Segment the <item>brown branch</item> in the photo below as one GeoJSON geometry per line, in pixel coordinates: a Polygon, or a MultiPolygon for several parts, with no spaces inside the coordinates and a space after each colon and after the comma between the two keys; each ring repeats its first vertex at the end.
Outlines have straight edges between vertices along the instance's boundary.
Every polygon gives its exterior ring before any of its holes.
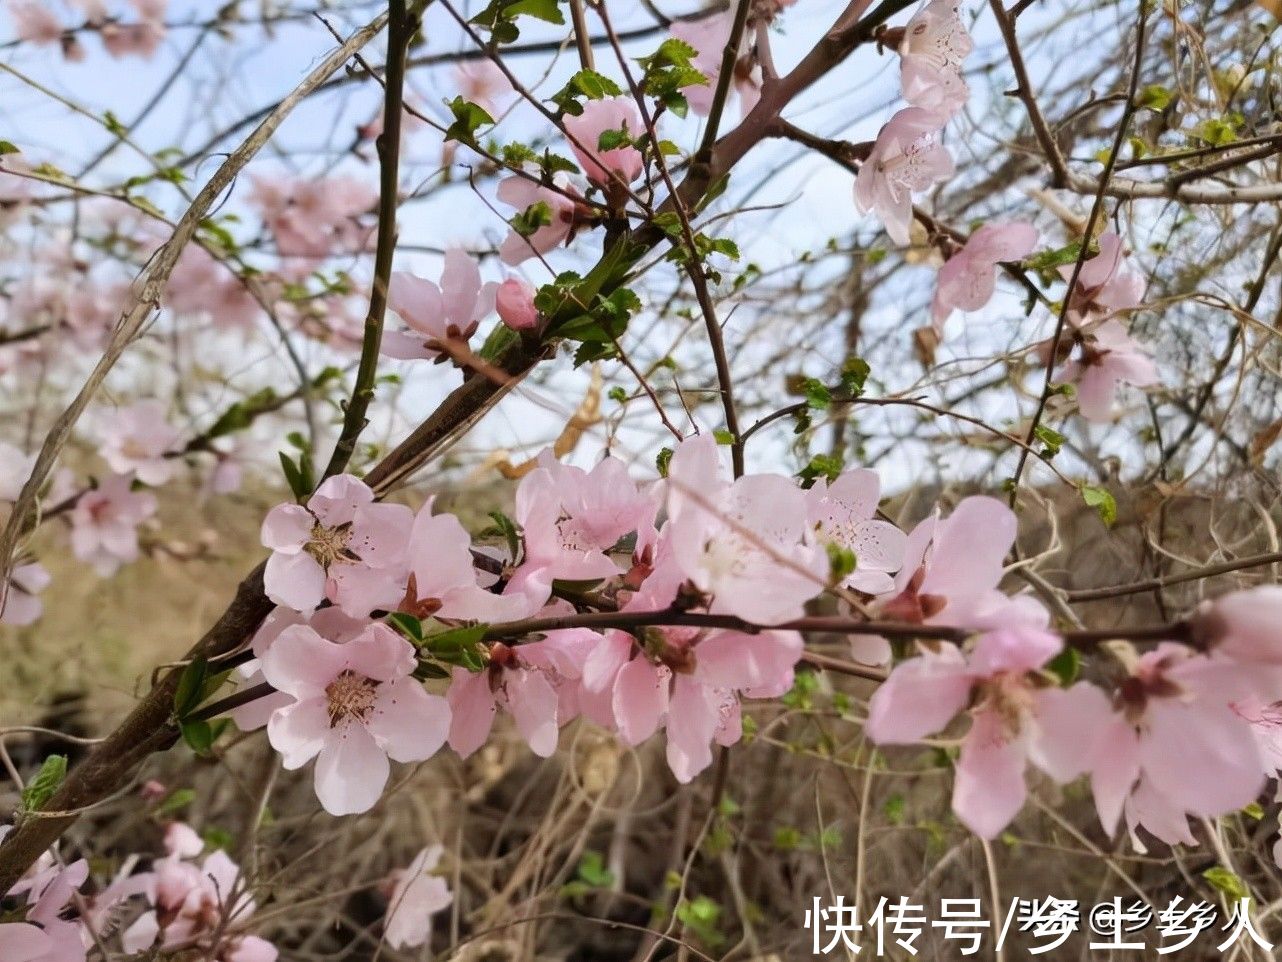
{"type": "Polygon", "coordinates": [[[360,435],[368,422],[366,415],[374,395],[391,272],[397,237],[397,212],[399,188],[399,158],[402,141],[403,95],[408,49],[417,27],[417,16],[408,11],[406,0],[391,0],[388,22],[386,81],[384,87],[383,129],[375,142],[380,164],[380,189],[374,271],[368,312],[365,321],[360,358],[352,393],[345,407],[342,427],[322,480],[343,472],[349,463],[360,435]]]}

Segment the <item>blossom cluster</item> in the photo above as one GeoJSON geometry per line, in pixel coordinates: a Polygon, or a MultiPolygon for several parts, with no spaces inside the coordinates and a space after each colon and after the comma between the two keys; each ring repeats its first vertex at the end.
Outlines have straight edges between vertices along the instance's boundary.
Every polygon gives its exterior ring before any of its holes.
{"type": "Polygon", "coordinates": [[[68,4],[84,19],[81,23],[70,26],[64,24],[49,4],[32,0],[9,0],[8,10],[15,23],[19,40],[38,45],[59,45],[66,60],[79,61],[85,59],[85,50],[79,39],[79,32],[92,32],[99,36],[106,52],[112,57],[139,56],[145,58],[152,57],[166,36],[165,16],[169,0],[129,0],[130,13],[124,15],[112,9],[105,0],[68,0],[68,4]]]}
{"type": "MultiPolygon", "coordinates": [[[[741,699],[777,697],[790,689],[804,640],[790,625],[822,591],[896,625],[898,639],[922,632],[871,698],[866,731],[879,745],[918,743],[969,717],[958,758],[953,807],[960,821],[985,838],[999,834],[1024,805],[1029,767],[1061,783],[1089,774],[1102,824],[1110,833],[1123,818],[1138,846],[1140,827],[1165,842],[1193,843],[1186,818],[1223,815],[1251,803],[1278,766],[1276,703],[1282,701],[1282,646],[1271,621],[1282,607],[1282,588],[1259,588],[1210,601],[1190,619],[1188,631],[1141,653],[1122,643],[1101,647],[1098,675],[1068,683],[1054,670],[1066,648],[1045,607],[1033,595],[1001,591],[1005,559],[1016,538],[1016,515],[1003,503],[983,495],[964,498],[947,515],[937,510],[907,533],[878,516],[877,474],[860,468],[806,488],[779,474],[726,475],[715,439],[705,433],[682,441],[670,458],[666,478],[638,485],[619,461],[608,457],[588,472],[545,455],[517,489],[511,548],[475,547],[457,517],[381,502],[354,476],[331,477],[305,504],[280,504],[263,522],[263,543],[271,549],[265,588],[278,607],[253,640],[255,661],[241,669],[277,692],[238,711],[242,728],[262,726],[290,769],[314,758],[317,796],[332,814],[365,811],[377,802],[392,761],[421,761],[446,744],[465,758],[486,742],[498,711],[507,712],[534,753],[552,755],[562,726],[580,715],[633,746],[665,730],[669,766],[685,782],[712,763],[712,747],[741,739],[741,699]],[[404,634],[405,617],[435,622],[453,642],[471,625],[472,657],[454,660],[444,697],[427,693],[415,677],[432,658],[432,634],[404,634]],[[619,615],[615,627],[557,626],[577,610],[573,602],[619,615]],[[700,623],[700,616],[724,616],[729,622],[700,623]],[[526,629],[528,619],[555,619],[526,629]]],[[[874,663],[892,659],[892,644],[856,624],[855,657],[874,663]]]]}
{"type": "MultiPolygon", "coordinates": [[[[153,860],[148,871],[134,871],[143,858],[136,854],[125,857],[115,878],[84,890],[91,877],[89,862],[83,858],[64,866],[51,851],[43,855],[14,887],[0,897],[16,906],[0,924],[0,957],[7,962],[85,962],[92,947],[117,944],[127,956],[157,950],[167,953],[194,950],[211,962],[276,962],[280,951],[270,942],[250,932],[257,906],[247,878],[223,849],[210,846],[190,825],[176,821],[166,824],[163,837],[164,856],[153,860]]],[[[443,852],[438,845],[423,849],[407,868],[394,870],[381,885],[388,903],[384,921],[384,937],[391,948],[419,947],[430,939],[432,915],[449,905],[453,897],[443,879],[433,873],[443,852]]],[[[163,786],[148,783],[143,796],[153,800],[166,794],[163,786]]],[[[11,829],[2,825],[0,839],[11,829]]]]}

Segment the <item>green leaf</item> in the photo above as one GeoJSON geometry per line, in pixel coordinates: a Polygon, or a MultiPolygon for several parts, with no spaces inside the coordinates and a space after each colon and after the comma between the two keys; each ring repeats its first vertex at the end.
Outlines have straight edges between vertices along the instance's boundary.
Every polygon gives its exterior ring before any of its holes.
{"type": "Polygon", "coordinates": [[[735,444],[735,435],[730,431],[726,429],[717,429],[713,432],[717,445],[731,446],[735,444]]]}
{"type": "Polygon", "coordinates": [[[198,755],[207,756],[211,753],[212,747],[227,725],[227,719],[220,719],[213,722],[201,720],[180,722],[180,732],[185,743],[198,755]]]}
{"type": "Polygon", "coordinates": [[[480,671],[486,663],[479,645],[489,627],[486,623],[449,629],[427,636],[422,643],[423,650],[442,663],[464,667],[471,671],[480,671]]]}
{"type": "Polygon", "coordinates": [[[668,447],[661,448],[656,457],[656,468],[660,476],[666,478],[668,474],[668,468],[672,457],[674,453],[673,449],[668,447]]]}
{"type": "Polygon", "coordinates": [[[494,125],[494,119],[485,109],[460,97],[456,96],[453,100],[446,103],[455,119],[446,132],[445,137],[447,141],[452,140],[467,144],[474,144],[476,140],[475,134],[480,127],[494,125]]]}
{"type": "Polygon", "coordinates": [[[387,617],[387,622],[402,635],[417,647],[421,646],[425,639],[425,634],[421,620],[412,614],[401,612],[391,612],[387,617]]]}
{"type": "Polygon", "coordinates": [[[820,380],[813,378],[806,378],[803,383],[802,390],[808,405],[814,410],[825,410],[831,405],[831,393],[826,385],[820,380]]]}
{"type": "Polygon", "coordinates": [[[288,485],[298,501],[303,501],[309,497],[314,487],[311,459],[307,452],[303,450],[296,461],[284,452],[279,452],[279,457],[288,485]]]}
{"type": "Polygon", "coordinates": [[[576,117],[582,114],[583,108],[578,102],[579,98],[590,100],[598,100],[622,95],[623,91],[614,80],[592,70],[584,69],[573,75],[561,90],[548,99],[554,103],[564,112],[576,117]]]}
{"type": "Polygon", "coordinates": [[[205,434],[210,439],[218,438],[248,428],[258,416],[279,407],[279,398],[274,389],[267,387],[232,405],[216,420],[205,434]]]}
{"type": "Polygon", "coordinates": [[[174,716],[181,721],[200,704],[209,675],[208,661],[202,657],[198,657],[185,666],[179,679],[174,698],[174,716]]]}
{"type": "Polygon", "coordinates": [[[1047,663],[1045,668],[1058,678],[1061,687],[1070,687],[1077,679],[1080,672],[1081,659],[1080,654],[1075,648],[1065,647],[1062,651],[1047,663]]]}
{"type": "Polygon", "coordinates": [[[67,769],[67,757],[62,755],[51,755],[45,758],[37,774],[28,781],[21,794],[21,811],[28,813],[41,810],[65,780],[67,769]]]}
{"type": "Polygon", "coordinates": [[[1172,98],[1171,91],[1159,84],[1152,84],[1144,87],[1137,96],[1136,106],[1159,112],[1163,110],[1170,104],[1172,98]]]}
{"type": "Polygon", "coordinates": [[[521,535],[514,521],[504,513],[500,511],[491,511],[488,516],[494,521],[496,531],[503,537],[507,546],[510,558],[514,563],[520,554],[521,542],[521,535]]]}
{"type": "Polygon", "coordinates": [[[1216,866],[1202,871],[1202,877],[1213,887],[1235,901],[1250,897],[1250,891],[1242,879],[1230,870],[1221,866],[1216,866]]]}
{"type": "Polygon", "coordinates": [[[855,571],[857,566],[857,557],[854,551],[849,548],[834,542],[825,543],[830,566],[830,581],[834,584],[839,584],[855,571]]]}
{"type": "Polygon", "coordinates": [[[843,363],[840,379],[843,392],[853,397],[858,397],[863,394],[867,379],[870,373],[870,365],[860,357],[850,356],[843,363]]]}
{"type": "Polygon", "coordinates": [[[899,794],[894,794],[887,799],[883,806],[883,812],[888,821],[893,825],[898,825],[902,823],[904,818],[906,803],[903,795],[899,794]]]}
{"type": "Polygon", "coordinates": [[[1039,423],[1034,428],[1034,436],[1044,444],[1043,456],[1049,460],[1059,453],[1066,440],[1065,436],[1046,425],[1039,423]]]}
{"type": "Polygon", "coordinates": [[[9,154],[19,153],[22,151],[11,142],[6,140],[0,140],[0,157],[9,154]]]}
{"type": "Polygon", "coordinates": [[[812,457],[808,463],[797,475],[801,482],[802,487],[808,489],[820,478],[824,478],[828,482],[833,482],[845,466],[842,457],[822,454],[817,454],[812,457]]]}
{"type": "Polygon", "coordinates": [[[1241,810],[1243,814],[1257,821],[1261,820],[1264,816],[1264,808],[1257,802],[1251,802],[1241,810]]]}
{"type": "Polygon", "coordinates": [[[1107,489],[1089,485],[1084,485],[1080,489],[1084,503],[1088,506],[1094,508],[1105,525],[1111,527],[1117,521],[1117,509],[1116,502],[1112,494],[1107,489]]]}
{"type": "Polygon", "coordinates": [[[186,807],[196,798],[196,790],[189,788],[179,788],[169,793],[160,803],[157,809],[158,814],[165,815],[174,814],[186,807]]]}
{"type": "Polygon", "coordinates": [[[518,16],[531,16],[549,23],[557,25],[565,25],[565,19],[559,7],[559,0],[518,0],[518,2],[507,4],[503,9],[503,15],[505,19],[513,19],[518,16]]]}
{"type": "MultiPolygon", "coordinates": [[[[1082,241],[1075,241],[1062,247],[1039,252],[1030,256],[1024,260],[1023,265],[1026,269],[1042,273],[1061,266],[1074,264],[1082,254],[1082,241]]],[[[1098,245],[1093,241],[1088,251],[1090,255],[1098,252],[1098,245]]]]}

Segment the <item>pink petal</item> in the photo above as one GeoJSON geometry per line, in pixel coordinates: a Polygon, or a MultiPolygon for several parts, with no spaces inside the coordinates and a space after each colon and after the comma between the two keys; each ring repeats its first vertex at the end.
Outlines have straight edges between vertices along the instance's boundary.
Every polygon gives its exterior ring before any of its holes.
{"type": "Polygon", "coordinates": [[[405,556],[406,546],[414,518],[412,510],[405,505],[372,503],[358,507],[352,522],[348,548],[367,564],[377,567],[387,568],[401,564],[405,556]]]}
{"type": "Polygon", "coordinates": [[[324,526],[335,527],[352,521],[358,508],[375,500],[373,492],[363,481],[350,475],[335,475],[323,482],[309,500],[307,507],[324,526]]]}
{"type": "Polygon", "coordinates": [[[297,553],[310,539],[315,520],[311,513],[301,505],[290,503],[274,506],[264,519],[261,530],[261,543],[274,551],[286,553],[297,553]]]}
{"type": "Polygon", "coordinates": [[[317,561],[309,554],[301,552],[293,555],[275,552],[268,559],[264,574],[264,591],[273,603],[302,612],[314,611],[325,598],[325,573],[317,561]]]}
{"type": "Polygon", "coordinates": [[[496,712],[494,697],[490,689],[488,672],[472,673],[463,668],[457,667],[453,669],[451,685],[447,691],[446,698],[452,713],[448,744],[462,758],[466,758],[482,746],[489,736],[496,712]]]}
{"type": "Polygon", "coordinates": [[[664,667],[652,665],[647,659],[640,657],[629,662],[618,672],[613,691],[613,711],[620,735],[628,745],[638,745],[656,732],[668,705],[670,671],[664,667]]]}
{"type": "Polygon", "coordinates": [[[372,715],[368,723],[368,728],[382,749],[393,760],[400,762],[422,761],[434,755],[445,743],[450,731],[451,715],[449,706],[444,698],[427,693],[421,684],[412,678],[405,677],[380,686],[372,715]]]}
{"type": "Polygon", "coordinates": [[[316,794],[323,808],[331,815],[356,814],[367,811],[377,803],[391,771],[388,759],[365,726],[357,723],[348,723],[331,730],[316,761],[314,783],[316,794]]]}
{"type": "Polygon", "coordinates": [[[1024,780],[1025,756],[1021,741],[1011,737],[1000,714],[995,711],[980,711],[975,714],[971,728],[963,742],[957,766],[952,803],[953,810],[961,822],[982,838],[992,839],[1002,831],[1022,808],[1027,792],[1024,780]]]}
{"type": "Polygon", "coordinates": [[[322,638],[314,629],[305,625],[293,625],[282,631],[262,658],[262,670],[267,681],[275,688],[301,699],[317,697],[323,694],[326,687],[349,664],[345,647],[322,638]]]}
{"type": "Polygon", "coordinates": [[[541,757],[550,757],[556,750],[559,732],[557,718],[558,697],[555,691],[541,672],[530,670],[509,673],[504,684],[508,707],[521,733],[534,753],[541,757]]]}
{"type": "Polygon", "coordinates": [[[905,744],[914,742],[943,729],[967,705],[973,681],[960,651],[952,644],[942,644],[938,653],[929,651],[897,666],[871,698],[865,730],[869,738],[880,744],[905,744]]]}
{"type": "Polygon", "coordinates": [[[273,748],[281,754],[283,767],[288,770],[295,770],[303,766],[320,752],[331,729],[327,700],[321,696],[283,706],[271,715],[267,724],[269,740],[273,748]]]}

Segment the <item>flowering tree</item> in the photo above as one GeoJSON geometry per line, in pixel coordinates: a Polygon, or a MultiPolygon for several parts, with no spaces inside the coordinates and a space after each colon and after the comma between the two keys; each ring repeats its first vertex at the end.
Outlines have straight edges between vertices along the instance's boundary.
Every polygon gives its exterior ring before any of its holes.
{"type": "MultiPolygon", "coordinates": [[[[524,958],[577,924],[623,929],[636,957],[799,946],[802,898],[759,904],[799,848],[819,853],[797,876],[870,902],[869,858],[880,818],[945,867],[973,844],[997,912],[1002,855],[991,843],[1075,846],[1143,899],[1182,872],[1211,898],[1268,901],[1279,893],[1270,857],[1282,698],[1282,599],[1276,529],[1278,172],[1276,38],[1264,6],[1021,2],[741,0],[691,10],[596,0],[189,5],[9,0],[2,89],[16,106],[0,131],[0,381],[10,413],[0,445],[0,639],[60,655],[57,620],[74,584],[99,578],[148,621],[166,604],[182,612],[164,631],[198,640],[158,651],[124,711],[103,711],[85,735],[52,729],[33,696],[0,731],[14,808],[0,844],[0,960],[46,962],[189,952],[221,962],[447,949],[516,933],[524,958]],[[542,778],[530,755],[571,773],[519,844],[504,823],[468,852],[467,813],[500,784],[542,778]],[[362,875],[318,886],[279,878],[315,856],[301,835],[340,817],[362,875]],[[670,860],[655,873],[628,861],[630,822],[675,802],[670,860]],[[377,926],[290,925],[289,916],[360,891],[380,899],[377,926]],[[247,111],[227,57],[266,52],[278,99],[247,111]],[[776,824],[779,760],[809,791],[808,833],[776,824]],[[247,559],[221,615],[203,603],[213,564],[247,559]],[[155,80],[140,103],[114,103],[89,71],[155,80]],[[827,817],[852,833],[849,881],[833,881],[827,817]],[[398,809],[419,809],[411,830],[384,837],[398,809]],[[163,563],[182,572],[160,593],[145,583],[163,563]],[[591,786],[579,754],[610,758],[591,786]],[[16,738],[37,749],[24,763],[3,747],[16,738]]],[[[1277,902],[1243,918],[1267,935],[1277,902]]],[[[908,880],[930,894],[935,871],[908,880]]]]}

